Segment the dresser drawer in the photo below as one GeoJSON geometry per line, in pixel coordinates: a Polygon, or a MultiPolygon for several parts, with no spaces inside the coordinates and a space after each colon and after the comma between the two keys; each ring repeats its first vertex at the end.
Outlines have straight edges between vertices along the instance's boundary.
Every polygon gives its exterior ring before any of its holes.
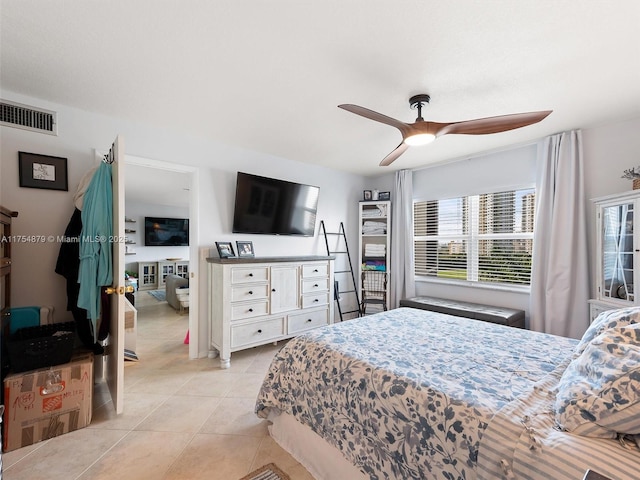
{"type": "Polygon", "coordinates": [[[269,320],[265,320],[248,324],[232,325],[231,330],[231,347],[233,348],[244,345],[258,343],[266,343],[271,340],[281,338],[284,334],[284,318],[276,318],[269,320]]]}
{"type": "Polygon", "coordinates": [[[325,305],[329,303],[329,293],[320,293],[313,295],[314,294],[306,295],[302,296],[302,308],[307,308],[317,306],[325,305]]]}
{"type": "Polygon", "coordinates": [[[231,284],[237,284],[259,282],[266,282],[269,276],[268,274],[269,270],[268,267],[257,267],[233,267],[231,270],[231,284]]]}
{"type": "Polygon", "coordinates": [[[289,315],[288,320],[288,333],[292,334],[304,331],[326,325],[329,323],[329,313],[327,308],[323,310],[318,310],[300,314],[289,315]]]}
{"type": "Polygon", "coordinates": [[[240,304],[235,304],[231,306],[231,321],[242,319],[251,318],[268,314],[268,300],[263,301],[240,304]]]}
{"type": "Polygon", "coordinates": [[[324,263],[322,264],[306,264],[302,266],[302,274],[303,278],[324,277],[328,276],[328,265],[324,263]]]}
{"type": "Polygon", "coordinates": [[[322,278],[306,280],[302,281],[302,293],[306,294],[318,292],[324,292],[329,290],[328,279],[322,278]]]}
{"type": "Polygon", "coordinates": [[[231,288],[231,302],[245,301],[259,299],[266,299],[268,296],[268,284],[261,284],[259,285],[245,285],[235,286],[231,288]]]}

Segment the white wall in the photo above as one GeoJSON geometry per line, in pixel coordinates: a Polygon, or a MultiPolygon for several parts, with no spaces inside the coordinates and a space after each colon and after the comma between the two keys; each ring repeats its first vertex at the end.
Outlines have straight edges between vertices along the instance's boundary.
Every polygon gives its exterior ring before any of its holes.
{"type": "MultiPolygon", "coordinates": [[[[200,284],[198,309],[201,334],[198,345],[200,356],[207,353],[206,274],[206,257],[215,241],[252,240],[258,256],[325,254],[324,241],[317,236],[308,238],[259,235],[232,235],[231,230],[236,174],[237,170],[320,186],[318,221],[323,218],[330,228],[335,228],[344,220],[350,238],[357,239],[357,203],[362,194],[364,178],[359,176],[219,144],[179,132],[170,132],[3,91],[2,98],[58,112],[58,136],[51,136],[0,126],[1,143],[0,150],[0,203],[20,213],[14,224],[13,233],[17,235],[62,235],[73,211],[72,197],[83,174],[95,164],[93,148],[106,151],[118,134],[123,135],[125,154],[198,167],[197,184],[200,205],[198,218],[190,219],[199,223],[197,243],[202,255],[192,272],[199,276],[200,284]],[[18,150],[68,158],[69,192],[20,188],[18,184],[18,150]]],[[[46,242],[38,244],[16,244],[13,249],[12,300],[13,306],[36,305],[54,305],[57,319],[67,315],[64,278],[54,273],[59,244],[46,242]]]]}

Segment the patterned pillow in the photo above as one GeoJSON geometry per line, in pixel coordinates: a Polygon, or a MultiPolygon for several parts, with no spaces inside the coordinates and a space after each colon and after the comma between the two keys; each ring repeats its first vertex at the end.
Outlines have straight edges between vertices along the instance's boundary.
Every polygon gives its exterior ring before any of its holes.
{"type": "Polygon", "coordinates": [[[574,358],[582,353],[588,344],[599,335],[608,329],[631,324],[640,323],[640,306],[635,306],[605,311],[598,315],[584,334],[582,338],[575,348],[574,353],[574,358]]]}
{"type": "Polygon", "coordinates": [[[640,322],[608,328],[588,343],[581,354],[571,362],[563,374],[558,386],[555,404],[556,420],[560,427],[567,431],[584,436],[606,438],[616,438],[618,434],[640,434],[640,322]]]}

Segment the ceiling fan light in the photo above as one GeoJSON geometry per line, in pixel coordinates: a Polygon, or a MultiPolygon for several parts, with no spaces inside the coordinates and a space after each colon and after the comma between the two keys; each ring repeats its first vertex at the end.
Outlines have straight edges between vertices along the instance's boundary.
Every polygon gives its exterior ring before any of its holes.
{"type": "Polygon", "coordinates": [[[417,134],[407,137],[404,141],[407,145],[412,146],[416,146],[425,145],[435,140],[435,135],[428,133],[424,133],[422,134],[417,134]]]}

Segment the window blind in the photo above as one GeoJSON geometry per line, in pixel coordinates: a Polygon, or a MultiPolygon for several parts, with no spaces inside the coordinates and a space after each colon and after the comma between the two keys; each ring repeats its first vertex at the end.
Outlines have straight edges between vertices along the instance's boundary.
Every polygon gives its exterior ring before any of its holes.
{"type": "Polygon", "coordinates": [[[535,208],[535,188],[499,192],[440,200],[414,202],[414,229],[415,275],[476,282],[521,285],[530,285],[535,208]]]}

